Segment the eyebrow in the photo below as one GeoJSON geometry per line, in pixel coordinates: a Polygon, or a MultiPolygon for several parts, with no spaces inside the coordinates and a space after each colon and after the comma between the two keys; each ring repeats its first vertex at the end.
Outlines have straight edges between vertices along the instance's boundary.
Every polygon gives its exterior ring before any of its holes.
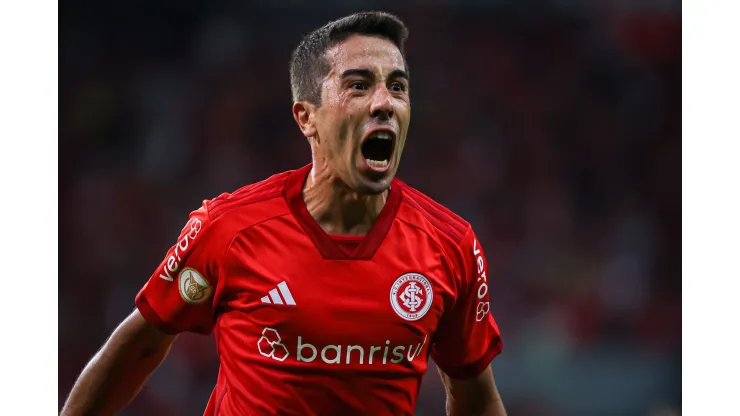
{"type": "MultiPolygon", "coordinates": [[[[361,76],[361,77],[373,79],[375,76],[373,72],[367,69],[348,69],[343,72],[341,76],[342,79],[352,76],[361,76]]],[[[403,78],[407,80],[409,79],[408,74],[404,71],[400,69],[396,69],[389,74],[388,78],[403,78]]]]}

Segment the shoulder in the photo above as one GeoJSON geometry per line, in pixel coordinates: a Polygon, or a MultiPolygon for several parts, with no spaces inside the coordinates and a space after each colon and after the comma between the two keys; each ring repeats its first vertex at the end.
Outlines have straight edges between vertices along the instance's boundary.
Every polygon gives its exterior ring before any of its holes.
{"type": "Polygon", "coordinates": [[[482,262],[482,250],[477,241],[472,225],[462,217],[440,203],[416,189],[402,182],[403,195],[397,218],[412,227],[422,230],[435,244],[441,251],[456,273],[458,288],[463,289],[470,286],[475,278],[471,271],[476,268],[476,262],[482,262]]]}
{"type": "Polygon", "coordinates": [[[283,196],[286,179],[292,171],[285,171],[271,176],[261,181],[247,185],[231,193],[223,193],[217,197],[209,200],[204,200],[200,209],[213,233],[229,238],[240,231],[253,225],[287,214],[289,210],[283,196]]]}
{"type": "Polygon", "coordinates": [[[292,171],[288,171],[273,175],[268,178],[258,182],[247,185],[231,193],[224,193],[213,199],[204,201],[204,205],[208,212],[210,221],[216,222],[221,216],[229,217],[242,208],[251,208],[268,206],[272,206],[283,201],[274,201],[282,199],[286,179],[292,171]]]}
{"type": "Polygon", "coordinates": [[[411,225],[422,229],[440,244],[450,250],[460,250],[467,237],[472,231],[470,223],[451,210],[420,191],[401,181],[402,199],[399,219],[411,225]]]}

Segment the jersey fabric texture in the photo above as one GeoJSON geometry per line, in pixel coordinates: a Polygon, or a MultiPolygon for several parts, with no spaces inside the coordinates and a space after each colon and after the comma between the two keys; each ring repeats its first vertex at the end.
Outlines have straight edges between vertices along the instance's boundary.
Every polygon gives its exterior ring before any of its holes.
{"type": "Polygon", "coordinates": [[[327,235],[307,211],[301,191],[312,165],[308,165],[204,202],[201,208],[193,212],[177,240],[136,298],[136,305],[146,320],[167,333],[192,332],[215,335],[220,361],[217,383],[206,408],[205,415],[412,415],[429,356],[449,377],[461,379],[477,376],[502,349],[500,334],[490,310],[486,259],[469,223],[402,181],[394,179],[385,205],[369,232],[362,238],[327,235]]]}

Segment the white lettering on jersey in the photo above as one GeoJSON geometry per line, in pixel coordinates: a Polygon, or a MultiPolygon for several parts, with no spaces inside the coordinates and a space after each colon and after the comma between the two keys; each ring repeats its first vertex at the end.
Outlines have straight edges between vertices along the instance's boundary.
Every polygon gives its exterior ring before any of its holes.
{"type": "Polygon", "coordinates": [[[176,274],[180,266],[180,262],[182,261],[182,256],[184,255],[191,243],[197,236],[202,227],[202,223],[199,218],[194,218],[189,222],[190,231],[185,235],[176,243],[173,254],[168,257],[163,270],[164,274],[160,273],[159,277],[167,281],[171,282],[174,280],[172,276],[176,274]]]}
{"type": "Polygon", "coordinates": [[[389,361],[394,364],[400,363],[405,358],[410,362],[421,355],[423,348],[426,344],[427,336],[420,342],[415,345],[400,345],[393,347],[390,346],[390,340],[385,340],[385,347],[375,346],[371,346],[368,348],[358,345],[327,345],[320,349],[313,345],[304,341],[302,336],[298,336],[297,347],[296,361],[310,363],[320,357],[321,361],[327,364],[352,364],[359,363],[360,365],[377,363],[384,364],[388,363],[388,353],[390,348],[394,357],[389,361]],[[375,356],[375,352],[379,352],[380,350],[384,350],[382,360],[375,356]],[[364,354],[368,350],[367,360],[365,360],[366,354],[364,354]],[[342,351],[347,351],[343,355],[342,351]]]}
{"type": "Polygon", "coordinates": [[[490,308],[489,302],[485,301],[482,301],[488,292],[486,272],[484,266],[484,260],[480,248],[477,247],[477,240],[474,238],[473,247],[473,254],[477,267],[477,272],[478,276],[477,281],[479,284],[477,292],[477,297],[482,300],[478,304],[476,310],[476,321],[482,321],[488,313],[490,308]]]}

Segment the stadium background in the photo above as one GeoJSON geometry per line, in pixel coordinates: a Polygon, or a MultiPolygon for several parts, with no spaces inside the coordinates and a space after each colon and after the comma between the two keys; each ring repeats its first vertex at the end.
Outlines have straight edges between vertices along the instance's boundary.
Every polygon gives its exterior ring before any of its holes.
{"type": "MultiPolygon", "coordinates": [[[[133,298],[170,247],[191,210],[203,200],[308,162],[311,153],[290,115],[289,55],[303,34],[329,20],[358,10],[383,9],[399,14],[411,30],[407,53],[412,75],[413,120],[399,176],[471,221],[488,255],[494,313],[503,333],[504,351],[492,365],[510,415],[677,415],[681,401],[680,171],[681,167],[681,13],[679,1],[381,1],[311,2],[286,1],[221,3],[188,1],[66,2],[60,6],[60,169],[59,402],[60,408],[80,370],[119,322],[133,309],[133,298]]],[[[212,338],[185,334],[124,415],[201,415],[216,378],[218,362],[212,338]]],[[[443,415],[444,393],[432,363],[417,405],[417,415],[443,415]]]]}

